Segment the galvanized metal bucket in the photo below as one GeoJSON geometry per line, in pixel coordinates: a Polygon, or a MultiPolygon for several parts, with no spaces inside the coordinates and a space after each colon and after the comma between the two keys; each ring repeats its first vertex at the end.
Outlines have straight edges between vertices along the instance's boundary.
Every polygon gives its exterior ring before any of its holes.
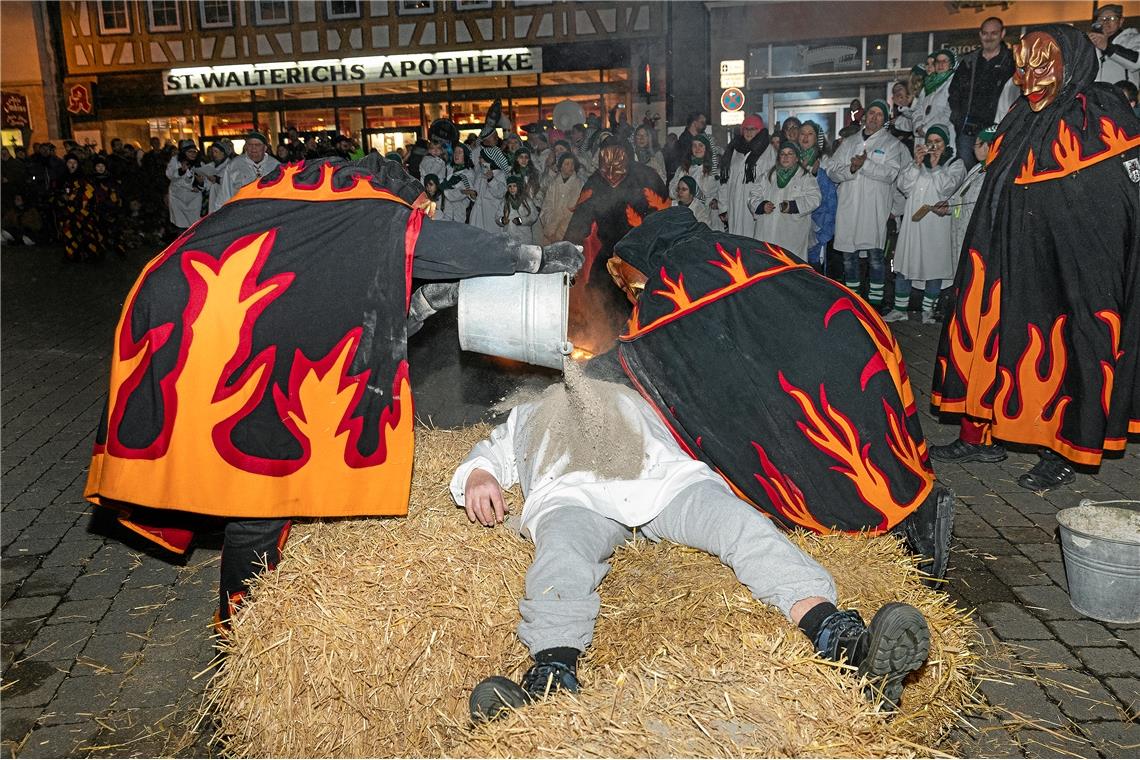
{"type": "Polygon", "coordinates": [[[1088,510],[1104,510],[1103,514],[1109,517],[1114,511],[1118,517],[1137,514],[1137,510],[1096,504],[1084,501],[1080,507],[1061,510],[1056,516],[1059,526],[1071,604],[1074,610],[1088,617],[1105,622],[1127,624],[1140,622],[1140,536],[1130,534],[1108,535],[1084,527],[1078,528],[1073,525],[1078,514],[1088,514],[1088,510]]]}
{"type": "Polygon", "coordinates": [[[564,358],[574,347],[567,341],[569,275],[564,273],[538,274],[518,273],[511,276],[489,276],[462,280],[459,289],[458,312],[459,341],[462,349],[507,358],[561,370],[564,358]]]}

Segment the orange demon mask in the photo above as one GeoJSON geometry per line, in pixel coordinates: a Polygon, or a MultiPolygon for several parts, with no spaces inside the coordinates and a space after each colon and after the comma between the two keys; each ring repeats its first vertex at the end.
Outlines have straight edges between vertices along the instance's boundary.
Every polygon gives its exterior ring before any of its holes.
{"type": "Polygon", "coordinates": [[[628,173],[629,153],[623,145],[605,145],[599,153],[599,172],[611,187],[617,187],[626,177],[628,173]]]}
{"type": "Polygon", "coordinates": [[[647,276],[618,256],[613,256],[606,263],[607,270],[619,288],[623,290],[631,303],[637,304],[647,281],[647,276]]]}
{"type": "Polygon", "coordinates": [[[1063,62],[1060,49],[1055,39],[1049,34],[1042,32],[1032,32],[1025,35],[1015,47],[1013,52],[1015,61],[1014,82],[1019,86],[1034,112],[1040,112],[1054,101],[1060,92],[1063,81],[1063,62]]]}

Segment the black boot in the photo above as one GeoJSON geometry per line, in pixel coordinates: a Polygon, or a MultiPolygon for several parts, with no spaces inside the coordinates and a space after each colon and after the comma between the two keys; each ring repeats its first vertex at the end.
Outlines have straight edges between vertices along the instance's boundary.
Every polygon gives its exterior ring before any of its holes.
{"type": "Polygon", "coordinates": [[[929,449],[930,457],[940,462],[959,463],[973,462],[994,463],[1001,462],[1007,458],[1007,453],[1003,446],[997,444],[985,445],[968,443],[960,438],[949,444],[932,446],[929,449]]]}
{"type": "Polygon", "coordinates": [[[1048,449],[1040,449],[1040,461],[1028,472],[1020,476],[1017,483],[1022,487],[1034,491],[1048,491],[1072,483],[1075,479],[1076,474],[1073,468],[1063,457],[1048,449]]]}
{"type": "Polygon", "coordinates": [[[576,675],[576,654],[569,657],[563,655],[557,659],[551,653],[560,650],[545,650],[535,656],[536,662],[524,675],[519,685],[504,676],[493,676],[483,680],[473,688],[469,701],[471,719],[476,722],[488,721],[500,717],[511,708],[516,709],[561,690],[577,694],[580,688],[576,675]]]}
{"type": "Polygon", "coordinates": [[[950,490],[935,485],[926,499],[915,511],[896,526],[893,532],[902,536],[911,552],[926,559],[918,565],[926,577],[923,582],[932,587],[940,586],[939,580],[945,579],[949,556],[954,512],[954,498],[950,490]]]}
{"type": "Polygon", "coordinates": [[[919,610],[910,605],[901,603],[890,603],[879,609],[868,628],[857,612],[850,610],[837,611],[824,620],[813,643],[821,656],[834,661],[846,660],[848,664],[857,667],[859,676],[866,676],[869,682],[866,693],[872,701],[877,701],[881,709],[894,711],[898,706],[906,676],[920,668],[929,657],[930,635],[927,623],[919,610]]]}

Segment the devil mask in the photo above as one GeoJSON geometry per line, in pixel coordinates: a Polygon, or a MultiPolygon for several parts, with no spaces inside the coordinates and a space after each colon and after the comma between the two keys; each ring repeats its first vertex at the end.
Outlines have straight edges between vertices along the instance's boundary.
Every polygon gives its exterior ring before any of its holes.
{"type": "Polygon", "coordinates": [[[598,164],[598,171],[610,186],[615,187],[622,183],[628,174],[629,160],[629,153],[627,148],[616,140],[608,140],[600,150],[598,164]]]}
{"type": "Polygon", "coordinates": [[[1055,101],[1062,87],[1063,81],[1064,63],[1060,47],[1052,35],[1036,30],[1023,36],[1013,51],[1015,62],[1014,80],[1025,96],[1033,112],[1039,112],[1055,101]]]}

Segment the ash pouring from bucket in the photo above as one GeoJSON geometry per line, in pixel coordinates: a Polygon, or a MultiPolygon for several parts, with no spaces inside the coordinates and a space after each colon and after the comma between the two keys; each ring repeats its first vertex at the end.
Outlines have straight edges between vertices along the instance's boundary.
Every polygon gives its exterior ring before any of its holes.
{"type": "Polygon", "coordinates": [[[600,480],[631,480],[639,477],[643,469],[645,444],[642,431],[621,412],[622,395],[635,396],[635,403],[641,401],[634,392],[621,385],[587,377],[579,363],[567,357],[564,363],[564,380],[548,387],[537,403],[525,448],[529,458],[537,458],[537,471],[544,471],[562,458],[567,457],[564,472],[592,471],[600,480]]]}

